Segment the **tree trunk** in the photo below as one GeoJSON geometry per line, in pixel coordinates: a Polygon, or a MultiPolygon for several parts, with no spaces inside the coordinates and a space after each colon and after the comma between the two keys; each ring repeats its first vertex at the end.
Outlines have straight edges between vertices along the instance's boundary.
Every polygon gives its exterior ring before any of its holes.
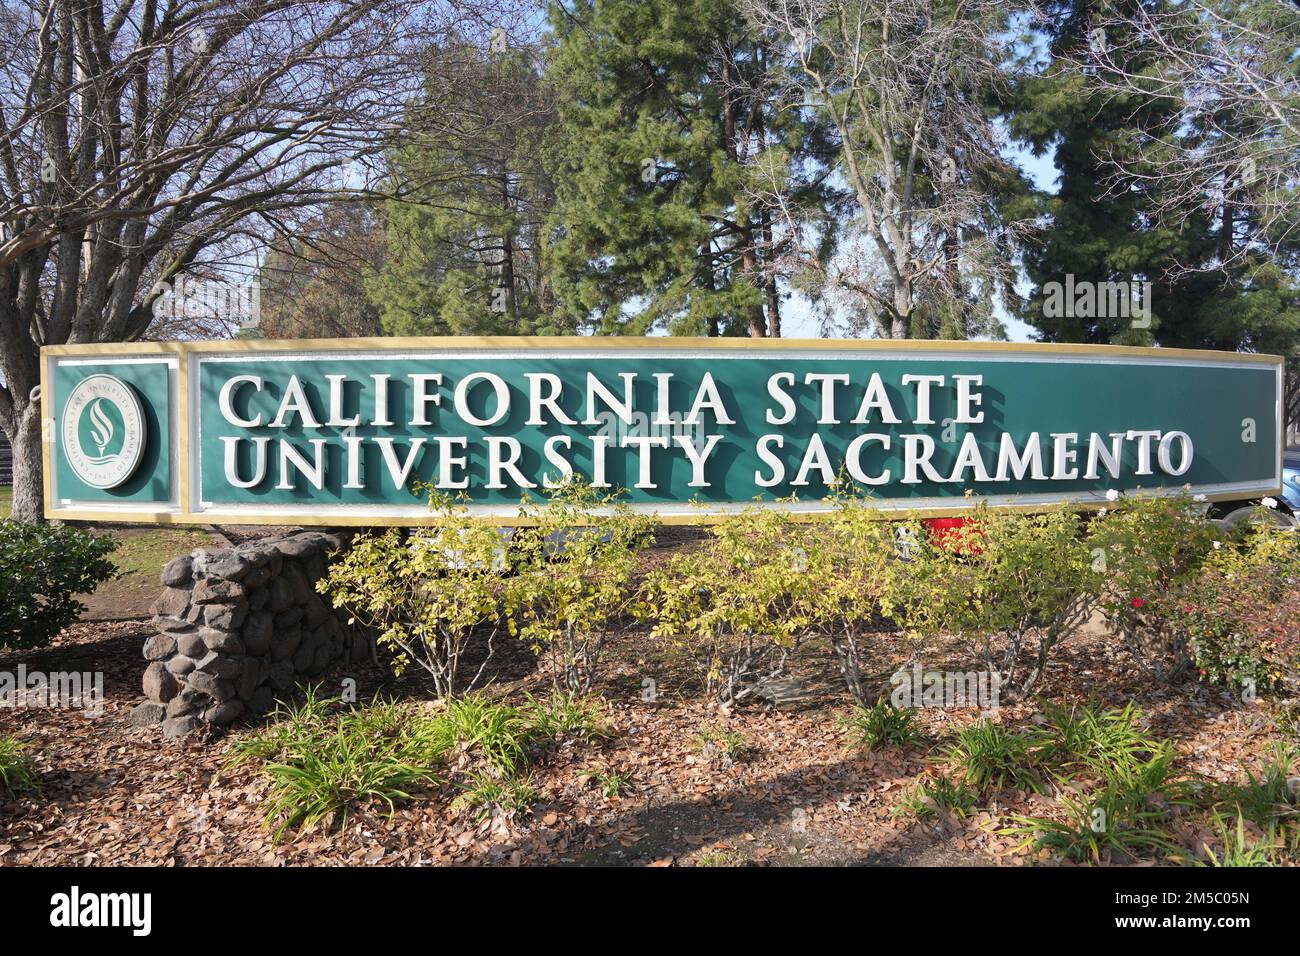
{"type": "Polygon", "coordinates": [[[44,520],[42,474],[40,412],[40,405],[16,397],[12,420],[3,422],[3,429],[12,446],[13,458],[13,494],[11,518],[17,521],[36,523],[44,520]]]}

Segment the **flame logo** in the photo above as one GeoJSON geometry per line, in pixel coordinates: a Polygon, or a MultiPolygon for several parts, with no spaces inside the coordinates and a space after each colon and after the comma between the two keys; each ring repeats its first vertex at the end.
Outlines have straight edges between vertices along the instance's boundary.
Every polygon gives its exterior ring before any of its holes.
{"type": "Polygon", "coordinates": [[[110,419],[102,407],[105,399],[97,399],[91,406],[89,412],[92,425],[91,432],[92,439],[98,447],[99,456],[103,458],[105,449],[113,437],[115,429],[110,419]]]}

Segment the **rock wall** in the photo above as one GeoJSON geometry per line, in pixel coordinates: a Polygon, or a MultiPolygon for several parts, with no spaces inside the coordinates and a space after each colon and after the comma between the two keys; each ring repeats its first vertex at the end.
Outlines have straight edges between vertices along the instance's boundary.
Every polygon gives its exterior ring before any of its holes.
{"type": "Polygon", "coordinates": [[[278,696],[291,691],[300,681],[318,676],[334,665],[369,655],[368,638],[348,627],[346,614],[332,610],[327,600],[315,591],[315,582],[324,576],[329,556],[349,543],[351,534],[304,531],[220,550],[200,550],[170,561],[161,574],[164,590],[152,609],[158,632],[144,643],[144,656],[149,662],[142,682],[147,700],[132,710],[131,721],[138,726],[162,725],[164,736],[182,736],[206,725],[227,725],[246,715],[261,715],[271,710],[278,696]]]}

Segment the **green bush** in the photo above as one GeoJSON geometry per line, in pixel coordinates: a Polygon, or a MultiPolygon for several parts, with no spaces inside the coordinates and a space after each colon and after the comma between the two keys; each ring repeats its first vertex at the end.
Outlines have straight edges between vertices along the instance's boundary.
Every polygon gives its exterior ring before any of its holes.
{"type": "Polygon", "coordinates": [[[116,567],[108,557],[115,547],[113,540],[66,525],[38,525],[2,520],[0,524],[0,646],[27,648],[46,646],[62,629],[76,622],[86,607],[75,596],[95,591],[96,586],[116,575],[116,567]]]}
{"type": "Polygon", "coordinates": [[[544,506],[526,500],[520,513],[535,524],[518,529],[512,543],[523,557],[512,580],[512,606],[517,609],[512,624],[517,634],[538,653],[549,655],[555,685],[581,695],[591,690],[603,647],[611,629],[632,612],[636,592],[632,586],[639,552],[652,542],[652,518],[635,513],[614,495],[604,495],[574,479],[552,490],[544,506]]]}
{"type": "Polygon", "coordinates": [[[512,589],[507,571],[511,559],[508,542],[497,528],[470,518],[466,507],[436,493],[431,500],[432,523],[408,534],[395,529],[359,537],[316,586],[331,597],[336,607],[345,608],[354,620],[375,631],[378,643],[392,653],[397,674],[413,663],[430,676],[436,696],[446,698],[478,682],[491,660],[495,639],[510,627],[512,589]],[[472,638],[481,638],[485,654],[476,672],[466,681],[461,673],[463,658],[472,638]]]}
{"type": "Polygon", "coordinates": [[[40,790],[40,776],[34,761],[25,753],[25,744],[11,736],[0,736],[0,796],[10,796],[40,790]]]}
{"type": "Polygon", "coordinates": [[[704,678],[706,692],[725,707],[752,695],[762,682],[783,674],[788,652],[813,626],[815,577],[807,574],[809,556],[815,551],[815,536],[796,522],[791,514],[773,509],[750,508],[722,519],[702,547],[678,553],[647,576],[642,589],[641,611],[653,622],[653,636],[675,651],[685,654],[704,678]]]}
{"type": "Polygon", "coordinates": [[[1140,495],[1121,499],[1114,508],[1101,511],[1088,526],[1088,546],[1104,577],[1099,607],[1110,629],[1122,636],[1129,650],[1158,677],[1171,680],[1182,674],[1191,663],[1184,629],[1174,612],[1181,600],[1178,593],[1197,572],[1221,532],[1204,514],[1204,507],[1185,494],[1174,496],[1140,495]]]}
{"type": "Polygon", "coordinates": [[[1195,574],[1184,579],[1170,597],[1167,614],[1175,631],[1185,639],[1184,657],[1191,660],[1202,680],[1263,693],[1300,683],[1300,534],[1265,525],[1252,526],[1240,540],[1227,541],[1210,551],[1195,574]]]}
{"type": "Polygon", "coordinates": [[[955,634],[976,649],[987,668],[998,676],[1001,688],[1028,694],[1039,684],[1052,651],[1085,623],[1096,604],[1101,579],[1082,534],[1082,519],[1066,505],[1040,514],[992,511],[981,503],[965,526],[940,540],[917,543],[899,591],[901,613],[909,631],[930,639],[955,634]]]}
{"type": "Polygon", "coordinates": [[[912,566],[898,558],[900,536],[919,541],[923,532],[918,522],[897,523],[873,509],[862,498],[844,496],[836,498],[834,512],[803,533],[811,540],[804,546],[807,552],[806,591],[811,607],[814,628],[828,639],[847,690],[855,704],[866,707],[871,696],[864,673],[872,635],[894,627],[893,618],[899,614],[912,566]]]}

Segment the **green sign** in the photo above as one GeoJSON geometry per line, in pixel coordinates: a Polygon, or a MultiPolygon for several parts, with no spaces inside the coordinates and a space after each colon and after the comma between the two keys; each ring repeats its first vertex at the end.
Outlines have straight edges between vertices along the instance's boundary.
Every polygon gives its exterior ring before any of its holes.
{"type": "Polygon", "coordinates": [[[51,453],[46,507],[51,516],[111,515],[118,519],[313,524],[417,524],[428,508],[410,489],[418,482],[466,497],[477,514],[508,523],[524,494],[544,496],[546,488],[575,474],[669,520],[690,520],[762,501],[800,511],[824,510],[831,490],[851,485],[892,510],[957,513],[983,498],[997,505],[1034,506],[1062,500],[1102,502],[1109,491],[1189,488],[1212,499],[1246,498],[1278,491],[1281,465],[1281,360],[1273,356],[1108,347],[878,341],[573,338],[272,341],[51,348],[44,353],[51,453]]]}

